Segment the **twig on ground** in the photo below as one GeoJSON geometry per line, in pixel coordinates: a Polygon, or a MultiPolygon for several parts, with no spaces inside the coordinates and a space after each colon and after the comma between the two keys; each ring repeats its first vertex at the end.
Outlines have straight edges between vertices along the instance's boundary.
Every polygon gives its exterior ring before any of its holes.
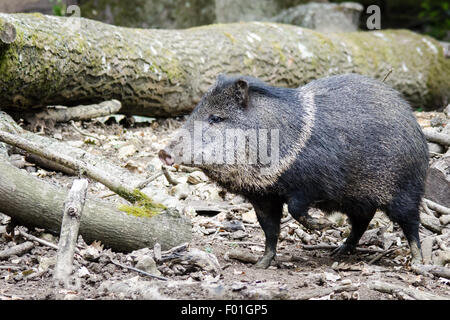
{"type": "Polygon", "coordinates": [[[47,241],[34,236],[25,232],[20,230],[19,233],[21,236],[29,240],[38,242],[39,243],[43,245],[47,246],[56,250],[58,250],[58,246],[57,245],[47,241]]]}
{"type": "Polygon", "coordinates": [[[436,217],[434,213],[430,210],[426,202],[424,200],[420,205],[424,212],[428,215],[432,217],[436,217]]]}
{"type": "Polygon", "coordinates": [[[179,184],[179,182],[171,176],[166,166],[162,165],[161,169],[165,177],[170,184],[175,185],[179,184]]]}
{"type": "Polygon", "coordinates": [[[143,189],[150,183],[159,177],[164,174],[163,171],[162,171],[153,175],[149,178],[145,180],[136,186],[136,189],[140,189],[139,190],[143,189]]]}
{"type": "Polygon", "coordinates": [[[18,271],[22,269],[23,268],[19,266],[9,265],[0,265],[0,270],[11,270],[18,271]]]}
{"type": "Polygon", "coordinates": [[[439,204],[428,199],[427,199],[422,200],[426,203],[427,207],[435,211],[440,214],[445,215],[450,215],[450,208],[448,208],[439,204]]]}
{"type": "Polygon", "coordinates": [[[414,299],[419,300],[449,300],[450,297],[437,295],[427,292],[421,291],[416,288],[410,288],[383,282],[379,281],[372,281],[368,283],[368,288],[374,290],[386,293],[393,294],[400,292],[414,299]]]}
{"type": "MultiPolygon", "coordinates": [[[[306,250],[333,250],[337,248],[339,246],[335,245],[322,244],[318,244],[316,245],[303,245],[302,248],[306,250]]],[[[386,250],[379,249],[363,248],[357,247],[356,250],[357,251],[364,253],[384,253],[385,251],[386,250]]]]}
{"type": "Polygon", "coordinates": [[[91,134],[85,132],[78,128],[73,120],[71,120],[70,123],[71,125],[75,130],[76,131],[82,135],[88,137],[95,139],[99,141],[99,143],[102,143],[102,141],[98,136],[91,134]]]}
{"type": "Polygon", "coordinates": [[[135,271],[142,274],[156,279],[165,281],[170,280],[167,278],[151,274],[144,271],[130,266],[124,265],[112,259],[110,259],[111,263],[120,267],[125,268],[130,270],[135,271]]]}
{"type": "Polygon", "coordinates": [[[423,132],[425,136],[428,141],[435,142],[442,145],[446,146],[450,146],[450,135],[449,135],[442,133],[436,132],[433,130],[428,128],[424,128],[423,131],[423,132]]]}
{"type": "Polygon", "coordinates": [[[8,258],[13,255],[15,255],[19,256],[27,252],[33,248],[34,246],[33,242],[29,241],[22,243],[14,246],[10,248],[5,249],[1,251],[0,252],[0,260],[3,260],[8,258]]]}
{"type": "Polygon", "coordinates": [[[382,81],[382,82],[386,82],[385,81],[393,71],[393,69],[390,69],[382,81]]]}
{"type": "Polygon", "coordinates": [[[427,265],[412,265],[411,268],[415,273],[424,275],[428,275],[430,274],[434,276],[441,277],[448,279],[450,279],[450,268],[442,267],[443,266],[427,265]]]}
{"type": "Polygon", "coordinates": [[[202,170],[196,167],[186,167],[188,166],[179,165],[177,169],[180,171],[190,173],[197,171],[201,171],[202,170]]]}
{"type": "Polygon", "coordinates": [[[252,242],[244,241],[224,241],[220,243],[228,244],[245,245],[260,246],[264,247],[266,245],[263,243],[252,242]]]}
{"type": "Polygon", "coordinates": [[[368,262],[368,265],[370,265],[374,263],[380,259],[384,256],[404,246],[399,246],[401,247],[396,247],[388,249],[383,252],[379,253],[372,259],[368,262]]]}
{"type": "Polygon", "coordinates": [[[314,298],[318,298],[334,293],[353,291],[359,290],[357,285],[349,284],[351,285],[339,285],[329,288],[320,288],[303,291],[303,292],[295,297],[296,300],[306,300],[314,298]]]}

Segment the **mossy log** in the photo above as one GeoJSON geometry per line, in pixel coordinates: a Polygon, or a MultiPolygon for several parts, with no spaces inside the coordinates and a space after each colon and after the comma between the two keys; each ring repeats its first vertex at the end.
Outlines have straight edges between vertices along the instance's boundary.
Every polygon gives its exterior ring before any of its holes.
{"type": "Polygon", "coordinates": [[[391,30],[368,32],[336,33],[325,34],[294,26],[265,22],[258,22],[212,25],[182,30],[133,29],[114,26],[86,19],[45,16],[40,14],[0,14],[0,25],[10,24],[16,28],[16,40],[10,44],[0,44],[0,108],[26,109],[48,105],[70,105],[96,103],[109,99],[117,99],[123,103],[122,113],[153,116],[171,116],[189,113],[219,73],[238,73],[256,76],[274,85],[290,87],[297,87],[319,77],[352,72],[363,74],[382,80],[393,69],[386,82],[400,91],[416,106],[431,108],[441,107],[445,101],[450,99],[450,60],[444,57],[442,46],[432,38],[404,30],[391,30]]]}
{"type": "MultiPolygon", "coordinates": [[[[117,251],[122,251],[126,252],[145,247],[152,247],[158,242],[163,250],[167,250],[182,243],[190,241],[192,236],[190,220],[179,215],[178,211],[169,209],[152,217],[137,217],[119,210],[118,206],[112,203],[101,201],[87,197],[81,220],[79,233],[87,243],[97,240],[101,241],[105,246],[117,251]]],[[[10,216],[16,223],[31,227],[37,227],[59,233],[63,216],[64,202],[67,197],[68,191],[31,176],[24,171],[16,168],[3,158],[0,158],[0,212],[10,216]]]]}

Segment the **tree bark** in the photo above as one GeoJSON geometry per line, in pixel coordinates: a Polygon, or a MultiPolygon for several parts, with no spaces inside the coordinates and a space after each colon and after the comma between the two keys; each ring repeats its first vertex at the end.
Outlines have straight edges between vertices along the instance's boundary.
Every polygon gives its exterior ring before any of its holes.
{"type": "Polygon", "coordinates": [[[277,86],[296,87],[321,77],[351,72],[363,74],[382,80],[389,71],[394,70],[386,82],[403,93],[414,105],[429,108],[437,108],[450,98],[450,60],[445,59],[442,46],[434,39],[405,30],[324,34],[295,26],[260,22],[213,25],[183,30],[151,30],[123,28],[81,18],[50,17],[38,14],[0,14],[0,23],[9,23],[15,27],[17,34],[15,41],[8,45],[3,43],[0,53],[0,108],[26,109],[55,104],[70,105],[96,103],[109,99],[117,99],[123,103],[122,113],[153,116],[171,116],[189,113],[219,73],[238,73],[252,75],[277,86]]]}
{"type": "MultiPolygon", "coordinates": [[[[80,234],[87,243],[97,240],[101,241],[105,246],[117,251],[130,251],[145,247],[153,247],[155,243],[160,243],[163,250],[165,250],[191,240],[191,224],[188,219],[179,215],[177,211],[167,210],[151,218],[134,216],[119,210],[115,204],[100,201],[87,197],[80,225],[80,234]]],[[[10,165],[5,159],[0,160],[0,212],[12,217],[16,223],[27,226],[43,228],[56,233],[60,232],[64,202],[67,197],[67,190],[47,183],[29,175],[25,172],[10,165]]]]}

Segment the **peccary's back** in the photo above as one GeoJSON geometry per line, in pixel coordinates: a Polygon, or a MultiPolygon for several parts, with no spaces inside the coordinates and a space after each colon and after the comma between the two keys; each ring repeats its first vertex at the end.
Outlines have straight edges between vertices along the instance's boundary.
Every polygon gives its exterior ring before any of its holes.
{"type": "Polygon", "coordinates": [[[336,200],[351,199],[363,199],[380,204],[387,204],[396,193],[409,188],[417,191],[417,195],[422,195],[424,181],[428,164],[428,151],[426,141],[409,105],[398,92],[383,83],[364,76],[351,74],[330,77],[314,81],[299,89],[302,109],[309,112],[308,117],[310,134],[307,142],[302,149],[298,150],[296,162],[280,179],[295,189],[300,184],[308,187],[311,192],[321,194],[322,197],[336,200]]]}

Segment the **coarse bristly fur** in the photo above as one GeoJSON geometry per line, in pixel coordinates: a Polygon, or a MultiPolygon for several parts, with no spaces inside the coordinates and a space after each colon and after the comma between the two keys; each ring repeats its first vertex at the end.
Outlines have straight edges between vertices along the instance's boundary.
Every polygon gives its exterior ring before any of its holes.
{"type": "MultiPolygon", "coordinates": [[[[258,267],[268,267],[275,254],[283,203],[287,203],[290,214],[298,220],[307,214],[308,207],[316,207],[328,212],[339,211],[347,214],[352,226],[352,232],[343,245],[334,252],[340,254],[353,251],[377,209],[383,210],[391,219],[400,225],[410,245],[413,263],[421,262],[419,234],[419,205],[424,192],[424,186],[428,165],[428,152],[426,140],[409,105],[398,92],[382,82],[358,74],[346,74],[319,79],[297,89],[273,87],[257,79],[246,76],[219,76],[215,85],[206,93],[185,124],[184,130],[192,133],[195,121],[201,121],[206,124],[202,131],[212,129],[222,132],[229,128],[238,128],[244,131],[255,129],[278,129],[279,162],[269,165],[262,174],[260,163],[196,163],[211,179],[232,192],[246,196],[254,206],[259,221],[266,235],[266,248],[264,256],[258,261],[258,267]]],[[[163,161],[169,156],[179,160],[179,155],[174,156],[170,153],[180,140],[174,139],[161,156],[163,161]]],[[[205,147],[216,142],[202,139],[199,143],[205,147]]],[[[258,146],[247,146],[246,152],[258,146]]]]}

